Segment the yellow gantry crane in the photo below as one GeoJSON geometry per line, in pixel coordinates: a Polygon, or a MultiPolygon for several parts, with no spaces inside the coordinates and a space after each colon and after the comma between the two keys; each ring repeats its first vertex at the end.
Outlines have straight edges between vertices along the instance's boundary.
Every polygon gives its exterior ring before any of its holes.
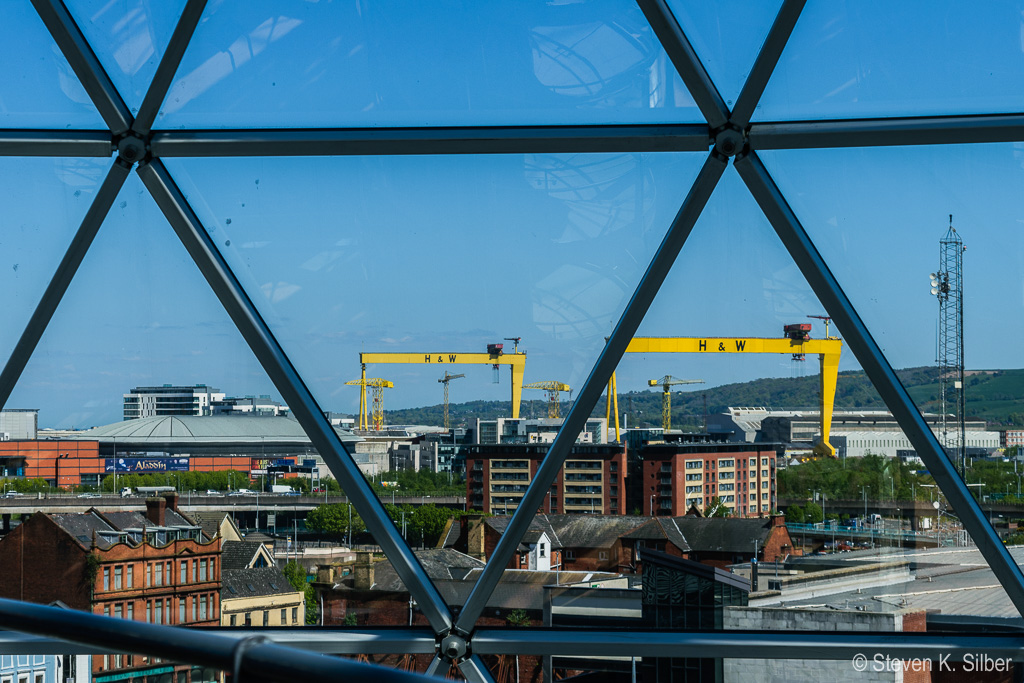
{"type": "Polygon", "coordinates": [[[443,405],[444,425],[445,430],[450,429],[449,414],[449,384],[451,380],[465,377],[465,374],[457,374],[453,375],[445,371],[444,378],[436,380],[440,383],[443,383],[444,387],[444,401],[443,405]]]}
{"type": "MultiPolygon", "coordinates": [[[[784,332],[785,336],[780,338],[715,338],[693,337],[634,337],[627,346],[625,353],[772,353],[798,355],[811,354],[818,355],[820,363],[820,411],[821,441],[813,448],[818,455],[835,457],[835,450],[829,441],[838,373],[838,368],[843,342],[838,338],[810,339],[810,324],[785,325],[784,332]]],[[[617,401],[614,371],[609,384],[609,404],[613,401],[617,413],[617,401]]],[[[620,440],[618,421],[616,413],[615,425],[616,441],[620,440]]]]}
{"type": "Polygon", "coordinates": [[[559,392],[571,392],[570,386],[564,383],[555,381],[542,381],[540,382],[535,382],[524,385],[523,389],[533,389],[544,390],[548,392],[548,418],[555,419],[560,418],[560,411],[559,392]]]}
{"type": "Polygon", "coordinates": [[[647,381],[649,386],[660,386],[663,388],[662,415],[662,423],[664,431],[668,432],[671,428],[671,386],[690,384],[703,384],[704,380],[686,380],[678,379],[669,375],[667,375],[659,379],[647,381]]]}
{"type": "Polygon", "coordinates": [[[359,429],[364,430],[369,430],[368,422],[366,392],[366,387],[371,387],[373,391],[372,396],[372,410],[373,430],[378,431],[383,427],[384,416],[383,405],[383,389],[395,387],[393,382],[379,378],[365,378],[365,368],[362,377],[358,380],[347,381],[345,385],[361,386],[360,398],[359,429]]]}
{"type": "MultiPolygon", "coordinates": [[[[447,365],[462,364],[473,364],[490,365],[496,369],[502,365],[511,366],[512,381],[511,394],[511,406],[512,418],[519,418],[523,378],[525,370],[526,352],[503,353],[503,344],[487,344],[487,353],[406,353],[398,352],[360,353],[360,362],[362,366],[362,376],[365,380],[366,364],[375,363],[423,364],[447,365]]],[[[365,386],[362,399],[365,404],[365,386]]]]}

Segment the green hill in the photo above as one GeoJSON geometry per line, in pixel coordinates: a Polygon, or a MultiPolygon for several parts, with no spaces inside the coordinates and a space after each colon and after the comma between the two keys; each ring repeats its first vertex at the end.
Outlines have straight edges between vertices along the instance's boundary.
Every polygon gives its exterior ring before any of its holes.
{"type": "MultiPolygon", "coordinates": [[[[698,429],[702,426],[705,398],[709,414],[723,411],[730,406],[762,406],[774,408],[814,408],[818,401],[818,375],[797,378],[768,378],[698,390],[672,392],[673,428],[698,429]]],[[[969,371],[966,380],[968,418],[984,419],[994,426],[1024,426],[1024,369],[969,371]]],[[[880,397],[862,371],[841,372],[837,384],[836,409],[886,409],[880,397]]],[[[635,391],[619,394],[619,413],[628,415],[628,426],[661,426],[661,391],[635,391]]],[[[937,412],[939,389],[936,367],[917,367],[897,371],[897,375],[919,407],[926,412],[937,412]]],[[[471,401],[450,405],[450,420],[454,426],[471,426],[476,419],[492,419],[510,414],[508,401],[471,401]]],[[[387,411],[386,422],[393,424],[443,425],[443,406],[439,404],[413,409],[387,411]]],[[[546,417],[546,401],[542,399],[523,400],[521,415],[525,417],[546,417]]],[[[592,414],[603,417],[605,413],[605,402],[603,396],[592,414]]],[[[562,415],[569,410],[569,402],[562,402],[562,415]]]]}

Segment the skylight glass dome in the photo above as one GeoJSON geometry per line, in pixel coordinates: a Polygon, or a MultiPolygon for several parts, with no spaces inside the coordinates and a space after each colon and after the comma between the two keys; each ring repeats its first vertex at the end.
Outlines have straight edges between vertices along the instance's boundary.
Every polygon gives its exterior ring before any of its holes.
{"type": "MultiPolygon", "coordinates": [[[[0,272],[8,322],[0,331],[0,404],[40,407],[40,424],[70,430],[114,422],[130,385],[208,381],[241,394],[275,393],[288,405],[404,583],[427,625],[377,633],[312,632],[302,647],[345,653],[433,654],[429,674],[458,669],[469,681],[496,680],[495,655],[848,659],[858,652],[929,658],[948,652],[1022,655],[1020,637],[951,631],[877,637],[775,630],[762,633],[494,628],[484,620],[489,599],[591,412],[599,411],[614,370],[620,394],[646,389],[648,378],[671,374],[726,384],[764,376],[801,377],[816,371],[787,357],[626,355],[633,337],[781,338],[784,325],[827,315],[844,345],[840,371],[863,370],[940,491],[937,502],[960,543],[992,571],[995,600],[1019,616],[1024,605],[1024,576],[985,512],[921,413],[934,410],[934,396],[905,389],[897,371],[935,364],[937,311],[926,277],[937,268],[939,240],[952,224],[964,241],[964,366],[978,373],[1021,367],[1024,151],[1024,7],[1019,2],[906,4],[791,0],[753,3],[604,0],[515,4],[36,0],[11,3],[0,26],[0,165],[5,183],[0,272]],[[437,589],[328,421],[324,411],[357,412],[361,353],[389,352],[451,357],[498,343],[527,353],[526,381],[555,380],[573,386],[573,406],[470,594],[455,606],[437,589]]],[[[253,676],[368,675],[362,666],[225,638],[206,649],[141,628],[136,651],[245,671],[253,676]]],[[[383,398],[395,409],[438,403],[444,363],[373,366],[368,373],[394,382],[383,398]]],[[[86,619],[77,633],[62,632],[58,619],[3,600],[0,625],[102,647],[116,633],[86,619]]],[[[451,389],[453,400],[509,400],[509,374],[477,363],[451,389]]],[[[886,469],[863,499],[897,505],[898,476],[886,469]]]]}

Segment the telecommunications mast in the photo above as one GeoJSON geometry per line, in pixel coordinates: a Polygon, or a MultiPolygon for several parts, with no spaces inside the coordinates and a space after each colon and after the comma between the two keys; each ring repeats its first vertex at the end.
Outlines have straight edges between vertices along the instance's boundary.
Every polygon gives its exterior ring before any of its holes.
{"type": "Polygon", "coordinates": [[[950,225],[946,234],[940,241],[940,262],[938,271],[930,275],[931,294],[937,297],[939,304],[938,355],[937,360],[940,390],[940,410],[942,443],[948,454],[963,475],[966,467],[963,325],[963,292],[962,271],[964,246],[962,240],[952,224],[952,215],[950,215],[950,225]]]}

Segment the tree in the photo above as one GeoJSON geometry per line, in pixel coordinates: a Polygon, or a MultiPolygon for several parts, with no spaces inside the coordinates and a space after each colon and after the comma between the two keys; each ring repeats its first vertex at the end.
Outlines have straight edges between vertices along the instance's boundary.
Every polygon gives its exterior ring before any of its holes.
{"type": "MultiPolygon", "coordinates": [[[[338,538],[347,538],[349,534],[349,504],[330,504],[319,506],[308,513],[306,521],[307,528],[320,533],[329,534],[338,538]]],[[[353,536],[364,531],[367,527],[353,507],[351,510],[352,528],[351,532],[353,536]]]]}
{"type": "Polygon", "coordinates": [[[728,517],[730,514],[730,510],[725,504],[720,497],[714,497],[704,509],[704,517],[728,517]]]}
{"type": "Polygon", "coordinates": [[[786,523],[801,524],[805,523],[805,513],[803,508],[798,505],[793,505],[786,509],[786,523]]]}
{"type": "Polygon", "coordinates": [[[805,506],[804,510],[806,522],[811,524],[823,522],[823,515],[822,508],[816,503],[810,502],[805,506]]]}
{"type": "Polygon", "coordinates": [[[282,572],[293,587],[298,591],[303,592],[305,603],[305,623],[308,625],[314,625],[318,623],[316,596],[314,589],[307,581],[307,575],[305,569],[295,561],[293,560],[288,562],[282,570],[282,572]]]}

